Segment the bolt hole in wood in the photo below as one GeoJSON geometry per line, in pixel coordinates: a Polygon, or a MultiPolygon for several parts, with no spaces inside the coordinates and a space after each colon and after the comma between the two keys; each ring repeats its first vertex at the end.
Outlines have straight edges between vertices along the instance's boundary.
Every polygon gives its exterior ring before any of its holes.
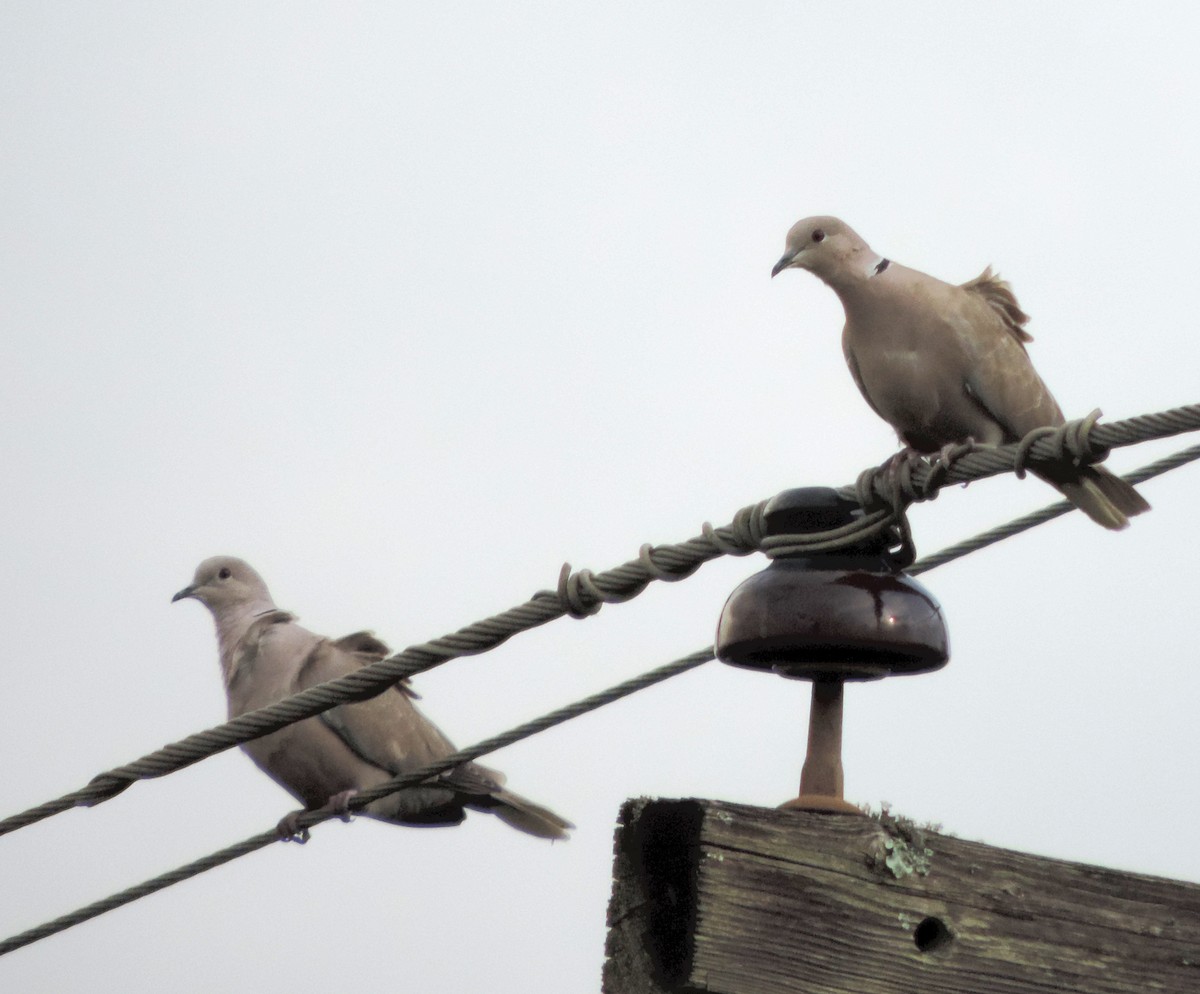
{"type": "Polygon", "coordinates": [[[914,931],[914,941],[919,951],[926,953],[946,947],[953,939],[953,935],[943,921],[935,917],[926,917],[919,923],[914,931]]]}

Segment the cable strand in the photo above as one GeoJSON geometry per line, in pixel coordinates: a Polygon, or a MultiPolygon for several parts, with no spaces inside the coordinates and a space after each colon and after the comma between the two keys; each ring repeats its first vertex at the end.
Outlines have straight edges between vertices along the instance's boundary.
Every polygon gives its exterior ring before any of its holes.
{"type": "MultiPolygon", "coordinates": [[[[445,758],[422,769],[367,790],[350,799],[349,806],[354,811],[391,792],[405,788],[528,737],[689,670],[715,658],[711,646],[543,716],[445,758]]],[[[1,956],[262,848],[281,839],[275,829],[250,838],[0,942],[1,956]]],[[[916,575],[942,565],[1073,510],[1073,506],[1063,500],[916,561],[907,571],[916,575]]],[[[1136,485],[1200,458],[1200,444],[1167,456],[1123,476],[1124,480],[1136,485]]],[[[336,815],[323,812],[308,812],[297,817],[297,827],[306,830],[336,815]]],[[[712,549],[718,544],[708,538],[716,531],[706,524],[704,538],[712,549]]],[[[55,802],[31,810],[52,806],[55,802]]]]}
{"type": "MultiPolygon", "coordinates": [[[[861,520],[845,528],[799,536],[765,536],[764,501],[740,509],[730,524],[715,529],[705,522],[701,535],[679,544],[643,547],[638,558],[601,573],[563,571],[556,590],[541,590],[523,604],[432,641],[415,645],[350,674],[188,737],[123,766],[98,774],[84,787],[0,821],[0,836],[78,806],[92,806],[117,795],[138,780],[166,775],[222,751],[347,702],[367,699],[404,680],[459,656],[478,654],[499,646],[514,635],[568,615],[581,619],[597,612],[604,603],[618,603],[639,595],[652,581],[688,575],[704,563],[725,555],[744,555],[760,550],[772,555],[830,551],[889,530],[902,539],[906,533],[902,498],[889,489],[884,473],[862,474],[858,486],[864,501],[873,493],[884,500],[885,507],[870,509],[861,520]]],[[[1095,414],[1067,425],[1053,437],[1002,446],[979,448],[958,457],[905,466],[902,476],[914,499],[929,499],[943,487],[1021,468],[1025,461],[1061,457],[1065,445],[1076,459],[1099,458],[1111,448],[1200,429],[1200,403],[1105,424],[1095,424],[1095,414]]]]}
{"type": "MultiPolygon", "coordinates": [[[[383,796],[420,783],[462,764],[478,758],[697,667],[715,658],[712,647],[708,647],[537,718],[391,781],[362,791],[349,800],[350,810],[357,810],[383,796]]],[[[197,860],[1,941],[0,956],[45,938],[282,840],[277,831],[273,829],[251,837],[197,860]]],[[[323,812],[306,812],[296,819],[298,829],[306,830],[337,815],[323,812]]]]}

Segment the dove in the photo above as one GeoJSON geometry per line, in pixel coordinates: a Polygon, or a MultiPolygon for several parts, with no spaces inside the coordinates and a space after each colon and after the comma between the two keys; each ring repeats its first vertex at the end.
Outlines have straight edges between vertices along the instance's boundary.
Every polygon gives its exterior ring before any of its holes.
{"type": "MultiPolygon", "coordinates": [[[[172,602],[192,598],[208,608],[214,620],[230,718],[269,705],[308,688],[345,675],[387,655],[389,648],[370,632],[359,632],[337,639],[324,638],[298,625],[294,615],[276,608],[263,578],[242,559],[222,555],[201,562],[191,583],[173,596],[172,602]]],[[[311,810],[323,810],[348,816],[347,802],[357,792],[411,772],[456,752],[452,743],[415,706],[411,689],[403,682],[368,700],[345,704],[241,745],[257,766],[311,810]]],[[[502,773],[474,763],[465,763],[422,786],[403,789],[370,803],[358,813],[387,822],[412,826],[456,825],[464,820],[467,809],[493,813],[512,827],[541,838],[562,839],[573,825],[549,810],[505,789],[502,773]]],[[[279,832],[285,838],[298,836],[294,814],[280,821],[279,832]]]]}
{"type": "MultiPolygon", "coordinates": [[[[853,379],[870,407],[896,430],[904,446],[926,455],[958,443],[994,445],[1018,441],[1033,429],[1064,424],[1062,411],[1031,363],[1025,346],[1033,338],[1023,329],[1029,318],[1020,308],[1009,284],[988,269],[963,285],[950,284],[880,256],[850,227],[835,217],[819,216],[800,220],[788,232],[785,252],[772,269],[772,277],[788,268],[808,269],[836,292],[844,308],[843,351],[853,379]]],[[[1100,466],[1042,462],[1029,468],[1096,522],[1112,530],[1126,527],[1129,517],[1151,509],[1135,488],[1100,466]]]]}

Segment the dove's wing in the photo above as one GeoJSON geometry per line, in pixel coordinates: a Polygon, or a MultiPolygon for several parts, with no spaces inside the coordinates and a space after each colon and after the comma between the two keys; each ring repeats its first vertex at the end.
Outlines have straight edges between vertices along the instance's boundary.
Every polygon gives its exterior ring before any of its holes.
{"type": "Polygon", "coordinates": [[[1019,308],[1007,283],[994,277],[988,268],[981,276],[962,286],[948,303],[948,317],[953,323],[968,359],[965,384],[968,392],[1004,430],[1008,441],[1018,440],[1034,428],[1061,425],[1064,419],[1059,406],[1034,368],[1024,345],[1032,339],[1022,328],[1028,318],[1019,308]]]}
{"type": "MultiPolygon", "coordinates": [[[[452,744],[437,727],[420,713],[405,691],[397,687],[364,701],[339,706],[320,715],[320,719],[339,736],[346,746],[362,759],[394,775],[413,771],[455,752],[452,744]]],[[[351,673],[386,654],[386,645],[380,653],[364,647],[363,632],[337,641],[323,640],[306,659],[297,680],[297,689],[301,690],[351,673]],[[348,651],[346,645],[357,645],[357,651],[348,651]]]]}
{"type": "MultiPolygon", "coordinates": [[[[388,647],[370,632],[359,632],[331,641],[301,627],[292,615],[275,608],[261,576],[237,557],[217,556],[199,565],[193,581],[172,599],[194,598],[204,603],[214,617],[231,718],[268,705],[309,688],[348,675],[388,654],[388,647]]],[[[341,705],[318,716],[297,721],[241,746],[261,769],[310,808],[345,805],[347,797],[453,755],[454,745],[413,705],[414,694],[403,680],[390,689],[368,700],[341,705]]],[[[433,780],[380,797],[361,810],[366,815],[406,825],[454,825],[464,820],[466,807],[491,812],[515,828],[545,839],[565,838],[571,824],[553,812],[502,788],[503,775],[474,763],[463,763],[433,780]]]]}

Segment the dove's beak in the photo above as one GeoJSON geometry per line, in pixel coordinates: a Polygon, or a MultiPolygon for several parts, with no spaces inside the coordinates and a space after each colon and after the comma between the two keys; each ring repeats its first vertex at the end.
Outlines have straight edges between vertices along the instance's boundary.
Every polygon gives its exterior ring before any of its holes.
{"type": "Polygon", "coordinates": [[[196,586],[190,585],[175,593],[171,599],[172,603],[176,602],[180,600],[192,597],[196,586]]]}
{"type": "Polygon", "coordinates": [[[794,261],[795,255],[785,254],[775,265],[771,272],[772,278],[785,269],[790,267],[794,261]]]}

